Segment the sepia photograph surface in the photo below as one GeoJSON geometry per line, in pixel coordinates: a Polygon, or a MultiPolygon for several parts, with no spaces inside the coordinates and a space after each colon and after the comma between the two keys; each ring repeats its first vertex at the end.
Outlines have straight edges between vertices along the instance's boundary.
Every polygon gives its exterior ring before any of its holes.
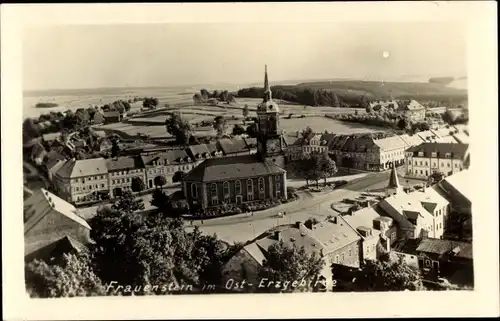
{"type": "MultiPolygon", "coordinates": [[[[482,220],[475,218],[478,173],[473,168],[483,167],[484,152],[474,145],[485,133],[469,124],[469,108],[479,119],[496,106],[478,106],[472,98],[471,62],[470,43],[470,23],[456,19],[306,20],[296,19],[177,21],[101,21],[96,18],[92,21],[28,24],[18,29],[19,99],[19,163],[22,167],[23,246],[19,246],[24,259],[18,263],[26,300],[42,303],[48,298],[97,302],[133,302],[140,300],[200,302],[213,299],[244,300],[265,297],[268,301],[290,298],[349,298],[353,314],[357,306],[353,299],[364,294],[441,297],[474,295],[483,266],[477,264],[478,225],[498,214],[498,208],[482,213],[482,220]]],[[[254,4],[256,11],[276,12],[280,8],[269,4],[254,4]]],[[[12,211],[20,223],[20,207],[12,211]]]]}

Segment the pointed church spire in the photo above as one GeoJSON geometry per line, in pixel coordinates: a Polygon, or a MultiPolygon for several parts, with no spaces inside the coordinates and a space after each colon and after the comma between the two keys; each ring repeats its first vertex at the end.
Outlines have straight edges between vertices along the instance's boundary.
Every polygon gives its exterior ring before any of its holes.
{"type": "Polygon", "coordinates": [[[401,191],[401,186],[400,186],[398,177],[395,164],[393,160],[392,162],[392,167],[390,176],[389,181],[389,183],[387,187],[389,189],[395,190],[397,193],[400,189],[401,191]]]}
{"type": "Polygon", "coordinates": [[[273,100],[272,99],[272,95],[271,90],[269,85],[267,69],[267,63],[265,66],[265,71],[264,88],[264,100],[265,102],[273,100]]]}

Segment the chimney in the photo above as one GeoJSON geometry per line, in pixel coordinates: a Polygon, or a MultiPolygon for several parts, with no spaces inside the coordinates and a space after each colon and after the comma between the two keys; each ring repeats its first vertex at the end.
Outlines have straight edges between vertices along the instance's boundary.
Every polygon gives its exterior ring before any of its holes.
{"type": "Polygon", "coordinates": [[[281,241],[281,231],[275,231],[274,234],[275,238],[277,241],[281,241]]]}

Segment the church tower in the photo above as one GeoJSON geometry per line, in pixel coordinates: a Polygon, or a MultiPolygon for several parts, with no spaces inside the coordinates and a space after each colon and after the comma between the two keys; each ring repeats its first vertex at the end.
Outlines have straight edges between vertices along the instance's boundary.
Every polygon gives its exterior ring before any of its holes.
{"type": "Polygon", "coordinates": [[[258,134],[257,141],[258,153],[262,159],[262,160],[274,163],[284,169],[285,163],[284,150],[285,146],[279,124],[279,107],[272,99],[272,94],[268,80],[267,65],[265,67],[264,89],[263,100],[257,107],[258,134]]]}

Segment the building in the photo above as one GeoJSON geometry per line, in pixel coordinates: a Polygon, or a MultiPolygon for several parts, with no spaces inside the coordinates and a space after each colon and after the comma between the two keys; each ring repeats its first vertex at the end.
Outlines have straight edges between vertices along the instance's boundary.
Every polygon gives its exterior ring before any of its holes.
{"type": "Polygon", "coordinates": [[[434,132],[430,130],[426,130],[426,131],[417,132],[415,135],[419,136],[424,142],[430,142],[432,143],[441,142],[442,137],[441,137],[437,134],[434,132]]]}
{"type": "Polygon", "coordinates": [[[69,202],[77,204],[81,204],[100,200],[108,196],[109,187],[108,182],[108,170],[105,158],[95,158],[93,159],[78,160],[72,159],[62,165],[53,177],[54,186],[59,196],[69,202]]]}
{"type": "Polygon", "coordinates": [[[379,152],[379,163],[382,170],[390,168],[393,164],[393,162],[395,166],[400,166],[404,164],[405,158],[405,151],[408,147],[408,144],[399,136],[395,135],[395,136],[384,137],[379,139],[374,139],[374,144],[379,148],[374,150],[379,152]]]}
{"type": "Polygon", "coordinates": [[[422,273],[425,279],[434,281],[438,278],[446,278],[451,284],[472,286],[474,282],[473,263],[473,248],[472,243],[423,237],[415,240],[409,240],[398,247],[395,251],[400,257],[406,258],[411,257],[422,273]]]}
{"type": "Polygon", "coordinates": [[[111,111],[107,111],[103,112],[104,122],[107,123],[112,123],[121,122],[121,121],[126,119],[127,118],[127,114],[125,111],[121,112],[117,110],[113,110],[111,111]]]}
{"type": "Polygon", "coordinates": [[[423,190],[419,190],[408,193],[411,197],[419,201],[426,210],[434,216],[434,224],[433,228],[436,232],[434,237],[439,238],[446,232],[448,228],[447,226],[449,210],[449,202],[432,188],[426,188],[424,184],[423,190]]]}
{"type": "Polygon", "coordinates": [[[181,172],[186,173],[196,167],[196,163],[188,154],[185,149],[174,149],[158,153],[142,155],[140,157],[145,168],[146,174],[146,188],[150,189],[155,187],[154,179],[158,176],[163,176],[166,180],[166,186],[175,184],[174,179],[175,172],[181,172]]]}
{"type": "Polygon", "coordinates": [[[391,110],[396,110],[398,107],[399,106],[397,101],[395,100],[388,100],[386,101],[376,101],[370,102],[369,106],[376,111],[378,110],[376,109],[391,110]]]}
{"type": "Polygon", "coordinates": [[[121,157],[114,159],[107,159],[106,163],[108,171],[108,179],[109,193],[111,198],[117,197],[121,195],[123,191],[132,191],[132,180],[135,178],[141,179],[144,184],[146,183],[146,173],[140,157],[121,157]]]}
{"type": "Polygon", "coordinates": [[[406,151],[406,175],[410,177],[426,178],[434,172],[441,172],[444,176],[448,176],[463,170],[466,166],[466,160],[469,155],[469,150],[468,145],[464,144],[442,143],[424,143],[410,148],[406,151]]]}
{"type": "Polygon", "coordinates": [[[221,158],[212,158],[204,161],[192,170],[184,177],[183,184],[183,190],[189,204],[193,207],[200,207],[205,208],[222,205],[223,203],[232,204],[241,204],[249,202],[286,198],[286,172],[274,163],[263,162],[258,155],[244,155],[221,158]]]}
{"type": "Polygon", "coordinates": [[[257,152],[257,139],[255,138],[249,137],[245,137],[243,138],[246,144],[250,154],[256,154],[257,152]]]}
{"type": "Polygon", "coordinates": [[[211,158],[212,156],[206,144],[201,144],[197,145],[190,145],[187,150],[188,154],[195,162],[195,166],[199,165],[202,162],[206,159],[211,158]]]}
{"type": "Polygon", "coordinates": [[[438,194],[446,199],[450,204],[450,210],[462,214],[471,215],[472,188],[471,183],[471,179],[469,170],[464,170],[446,178],[432,187],[438,194]]]}
{"type": "Polygon", "coordinates": [[[314,152],[317,153],[328,153],[329,149],[328,143],[334,138],[334,134],[317,134],[313,133],[308,137],[302,137],[297,130],[295,137],[289,136],[285,136],[285,143],[286,147],[285,151],[286,155],[286,159],[290,161],[298,160],[309,155],[314,152]]]}
{"type": "Polygon", "coordinates": [[[264,91],[263,101],[257,106],[257,124],[258,128],[257,147],[258,154],[261,156],[263,161],[268,161],[274,163],[281,168],[285,168],[285,157],[284,152],[286,147],[286,143],[283,137],[282,131],[280,129],[279,109],[278,104],[273,101],[272,94],[269,84],[267,70],[267,64],[265,68],[264,91]]]}
{"type": "Polygon", "coordinates": [[[46,172],[50,181],[52,181],[53,170],[57,171],[60,165],[66,161],[66,157],[55,150],[50,150],[52,151],[49,151],[44,160],[44,169],[46,172]]]}
{"type": "Polygon", "coordinates": [[[409,120],[413,122],[417,122],[424,121],[425,119],[425,107],[421,105],[421,104],[414,100],[409,100],[411,101],[399,101],[398,103],[398,107],[397,111],[402,115],[406,117],[409,120]]]}
{"type": "MultiPolygon", "coordinates": [[[[324,264],[319,277],[326,280],[326,287],[331,290],[333,285],[333,277],[330,266],[334,263],[350,267],[360,267],[361,237],[339,216],[330,220],[318,223],[308,228],[301,221],[289,226],[281,226],[269,231],[255,241],[247,245],[232,257],[223,267],[223,280],[229,280],[240,281],[245,279],[247,283],[259,284],[259,271],[268,254],[270,247],[280,242],[292,247],[303,248],[307,255],[315,254],[323,258],[324,264]]],[[[305,289],[297,287],[297,292],[305,289]]]]}
{"type": "Polygon", "coordinates": [[[286,187],[286,173],[284,169],[284,153],[285,143],[279,125],[279,109],[277,104],[272,100],[272,96],[268,81],[267,70],[266,66],[264,85],[265,90],[263,100],[257,107],[258,122],[257,154],[250,154],[244,140],[234,150],[228,147],[236,144],[226,145],[222,139],[220,142],[221,148],[226,155],[230,154],[237,155],[223,158],[213,158],[205,160],[186,175],[183,180],[182,188],[190,206],[204,209],[228,204],[238,205],[243,203],[287,198],[286,187]],[[244,155],[238,153],[243,150],[243,143],[246,151],[244,155]]]}
{"type": "Polygon", "coordinates": [[[377,205],[363,208],[348,215],[344,215],[343,218],[360,236],[362,241],[361,254],[362,261],[371,260],[378,260],[381,254],[389,252],[393,243],[397,241],[397,227],[392,218],[385,216],[385,214],[377,205]]]}
{"type": "Polygon", "coordinates": [[[92,114],[91,119],[90,117],[90,122],[93,124],[97,125],[102,124],[105,122],[105,118],[103,114],[100,111],[96,110],[96,112],[92,114]]]}
{"type": "Polygon", "coordinates": [[[28,260],[35,258],[45,257],[54,250],[61,239],[68,238],[82,244],[87,244],[90,240],[89,234],[91,229],[87,222],[79,216],[75,207],[57,196],[44,189],[40,189],[33,192],[31,196],[24,201],[24,229],[25,251],[25,258],[28,260]]]}
{"type": "Polygon", "coordinates": [[[393,166],[390,173],[389,182],[386,188],[386,195],[392,195],[400,193],[403,193],[403,189],[400,185],[398,176],[397,171],[395,166],[393,166]]]}

